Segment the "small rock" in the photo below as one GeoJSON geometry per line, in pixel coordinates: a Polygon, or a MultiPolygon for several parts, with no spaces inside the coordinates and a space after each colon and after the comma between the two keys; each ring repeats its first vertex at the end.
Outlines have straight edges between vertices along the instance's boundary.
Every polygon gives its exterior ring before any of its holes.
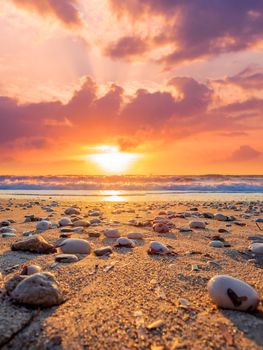
{"type": "Polygon", "coordinates": [[[42,236],[38,235],[34,235],[34,236],[16,242],[12,244],[11,249],[14,251],[27,251],[35,253],[43,254],[47,254],[56,252],[56,248],[52,245],[47,242],[42,236]]]}
{"type": "Polygon", "coordinates": [[[168,254],[170,251],[168,247],[164,244],[161,243],[157,241],[151,241],[150,244],[148,251],[148,254],[157,255],[161,255],[168,254]]]}
{"type": "Polygon", "coordinates": [[[120,236],[120,234],[118,230],[116,229],[107,229],[103,231],[105,232],[104,233],[105,237],[110,238],[119,238],[120,236]]]}
{"type": "Polygon", "coordinates": [[[59,246],[60,246],[60,248],[63,253],[72,254],[89,254],[91,250],[91,248],[89,242],[83,239],[76,239],[70,238],[62,241],[59,246]]]}
{"type": "Polygon", "coordinates": [[[133,241],[126,237],[121,237],[119,238],[118,238],[116,242],[116,246],[122,247],[133,248],[135,245],[133,241]]]}
{"type": "Polygon", "coordinates": [[[25,265],[22,270],[21,273],[21,275],[30,275],[41,272],[41,267],[37,265],[25,265]]]}
{"type": "Polygon", "coordinates": [[[67,217],[64,217],[59,220],[59,225],[62,226],[67,226],[72,225],[72,223],[71,219],[67,217]]]}
{"type": "Polygon", "coordinates": [[[252,311],[256,309],[259,302],[259,296],[255,289],[246,283],[242,281],[227,275],[217,275],[211,279],[208,283],[208,291],[209,295],[212,300],[217,306],[222,308],[243,311],[252,311]]]}
{"type": "Polygon", "coordinates": [[[220,248],[224,247],[224,243],[222,241],[218,240],[214,240],[213,242],[212,240],[209,244],[209,246],[213,247],[220,248]]]}
{"type": "Polygon", "coordinates": [[[61,263],[70,263],[79,261],[78,257],[76,255],[72,254],[59,254],[55,256],[55,261],[61,263]]]}
{"type": "Polygon", "coordinates": [[[96,256],[100,256],[109,255],[113,253],[112,248],[110,246],[106,246],[106,247],[99,248],[94,250],[94,252],[96,256]]]}
{"type": "Polygon", "coordinates": [[[51,223],[49,221],[45,220],[40,220],[42,221],[37,222],[36,226],[36,230],[40,231],[44,231],[49,229],[51,227],[51,223]]]}
{"type": "Polygon", "coordinates": [[[144,236],[144,234],[140,232],[131,232],[127,234],[127,236],[129,239],[142,240],[143,240],[144,236]]]}
{"type": "Polygon", "coordinates": [[[167,224],[160,222],[156,223],[153,226],[153,230],[158,233],[168,233],[169,231],[169,226],[167,224]]]}
{"type": "Polygon", "coordinates": [[[60,290],[59,286],[52,274],[45,272],[41,273],[37,273],[27,277],[17,284],[16,288],[11,292],[11,296],[14,301],[20,304],[30,305],[44,307],[49,307],[61,304],[63,300],[62,294],[60,290]]]}
{"type": "Polygon", "coordinates": [[[252,243],[249,248],[251,248],[249,249],[253,252],[251,253],[258,254],[263,254],[263,243],[252,243]]]}
{"type": "Polygon", "coordinates": [[[72,207],[67,208],[64,212],[66,215],[74,215],[72,214],[79,215],[80,213],[80,209],[72,207]]]}
{"type": "Polygon", "coordinates": [[[204,222],[200,221],[191,221],[189,225],[191,229],[204,229],[206,228],[206,224],[204,222]]]}

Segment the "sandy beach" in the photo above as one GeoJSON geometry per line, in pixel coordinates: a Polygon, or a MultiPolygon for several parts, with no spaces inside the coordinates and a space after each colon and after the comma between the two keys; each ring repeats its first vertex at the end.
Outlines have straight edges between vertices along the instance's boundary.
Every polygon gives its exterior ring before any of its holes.
{"type": "MultiPolygon", "coordinates": [[[[178,349],[259,349],[263,347],[263,310],[261,305],[252,313],[221,309],[211,302],[207,290],[207,282],[215,275],[229,275],[246,282],[256,289],[259,295],[263,296],[262,274],[263,254],[253,254],[248,248],[252,241],[252,237],[263,240],[263,234],[255,223],[255,219],[262,216],[262,202],[152,202],[123,203],[105,202],[96,203],[56,201],[46,198],[37,200],[19,199],[1,199],[0,221],[11,220],[9,227],[16,229],[15,237],[0,237],[0,269],[2,273],[1,288],[0,345],[2,349],[149,349],[153,350],[178,349]],[[84,228],[82,233],[68,232],[72,238],[86,239],[92,247],[89,255],[77,254],[79,261],[70,263],[56,262],[55,257],[60,250],[52,254],[38,254],[22,251],[11,251],[11,244],[25,238],[23,232],[39,233],[36,229],[37,222],[25,222],[25,217],[31,215],[56,223],[64,216],[70,217],[73,222],[78,218],[92,224],[84,228]],[[42,270],[53,274],[63,292],[64,302],[57,306],[41,308],[18,304],[6,293],[5,284],[14,274],[20,274],[24,265],[37,264],[42,270]],[[104,234],[105,229],[115,229],[123,237],[132,232],[141,232],[144,239],[134,240],[134,248],[116,247],[116,238],[106,238],[104,234]],[[166,245],[173,254],[164,255],[148,255],[150,241],[157,241],[166,245]],[[158,233],[153,230],[153,222],[168,222],[170,229],[168,233],[158,233]],[[205,217],[208,212],[214,214],[219,212],[229,217],[233,215],[232,221],[221,221],[205,217]],[[184,230],[193,219],[206,223],[205,229],[184,230]],[[107,256],[96,256],[93,250],[111,245],[113,253],[107,256]],[[64,210],[70,207],[79,207],[80,215],[64,215],[64,210]],[[214,239],[223,241],[224,246],[220,248],[209,245],[214,239]],[[95,230],[100,237],[90,237],[95,230]]],[[[44,230],[41,234],[50,244],[56,245],[62,230],[70,232],[73,226],[65,226],[44,230]]]]}

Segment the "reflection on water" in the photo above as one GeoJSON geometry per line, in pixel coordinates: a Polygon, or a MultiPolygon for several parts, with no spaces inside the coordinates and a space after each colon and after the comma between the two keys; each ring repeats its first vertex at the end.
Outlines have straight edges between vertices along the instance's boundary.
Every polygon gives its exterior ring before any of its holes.
{"type": "Polygon", "coordinates": [[[122,191],[116,190],[103,190],[105,191],[100,191],[102,198],[101,200],[107,202],[122,202],[126,201],[124,195],[123,197],[122,191]]]}

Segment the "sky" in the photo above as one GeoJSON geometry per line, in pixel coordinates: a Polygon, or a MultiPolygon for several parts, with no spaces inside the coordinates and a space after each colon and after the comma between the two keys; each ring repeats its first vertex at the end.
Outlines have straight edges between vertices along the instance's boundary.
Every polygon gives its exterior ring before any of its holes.
{"type": "Polygon", "coordinates": [[[263,174],[263,1],[254,0],[39,0],[0,0],[0,174],[22,175],[73,174],[232,174],[263,174]]]}

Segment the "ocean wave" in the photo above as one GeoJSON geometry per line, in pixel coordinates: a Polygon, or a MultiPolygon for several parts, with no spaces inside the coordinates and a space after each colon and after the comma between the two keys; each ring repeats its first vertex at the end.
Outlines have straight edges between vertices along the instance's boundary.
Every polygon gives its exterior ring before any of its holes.
{"type": "Polygon", "coordinates": [[[190,192],[217,192],[238,193],[242,192],[251,193],[263,193],[263,176],[250,175],[245,176],[215,175],[191,176],[134,176],[130,175],[122,176],[77,176],[65,175],[63,176],[0,176],[0,190],[23,190],[27,191],[50,190],[57,190],[61,191],[66,190],[106,190],[141,191],[167,191],[190,192]]]}

